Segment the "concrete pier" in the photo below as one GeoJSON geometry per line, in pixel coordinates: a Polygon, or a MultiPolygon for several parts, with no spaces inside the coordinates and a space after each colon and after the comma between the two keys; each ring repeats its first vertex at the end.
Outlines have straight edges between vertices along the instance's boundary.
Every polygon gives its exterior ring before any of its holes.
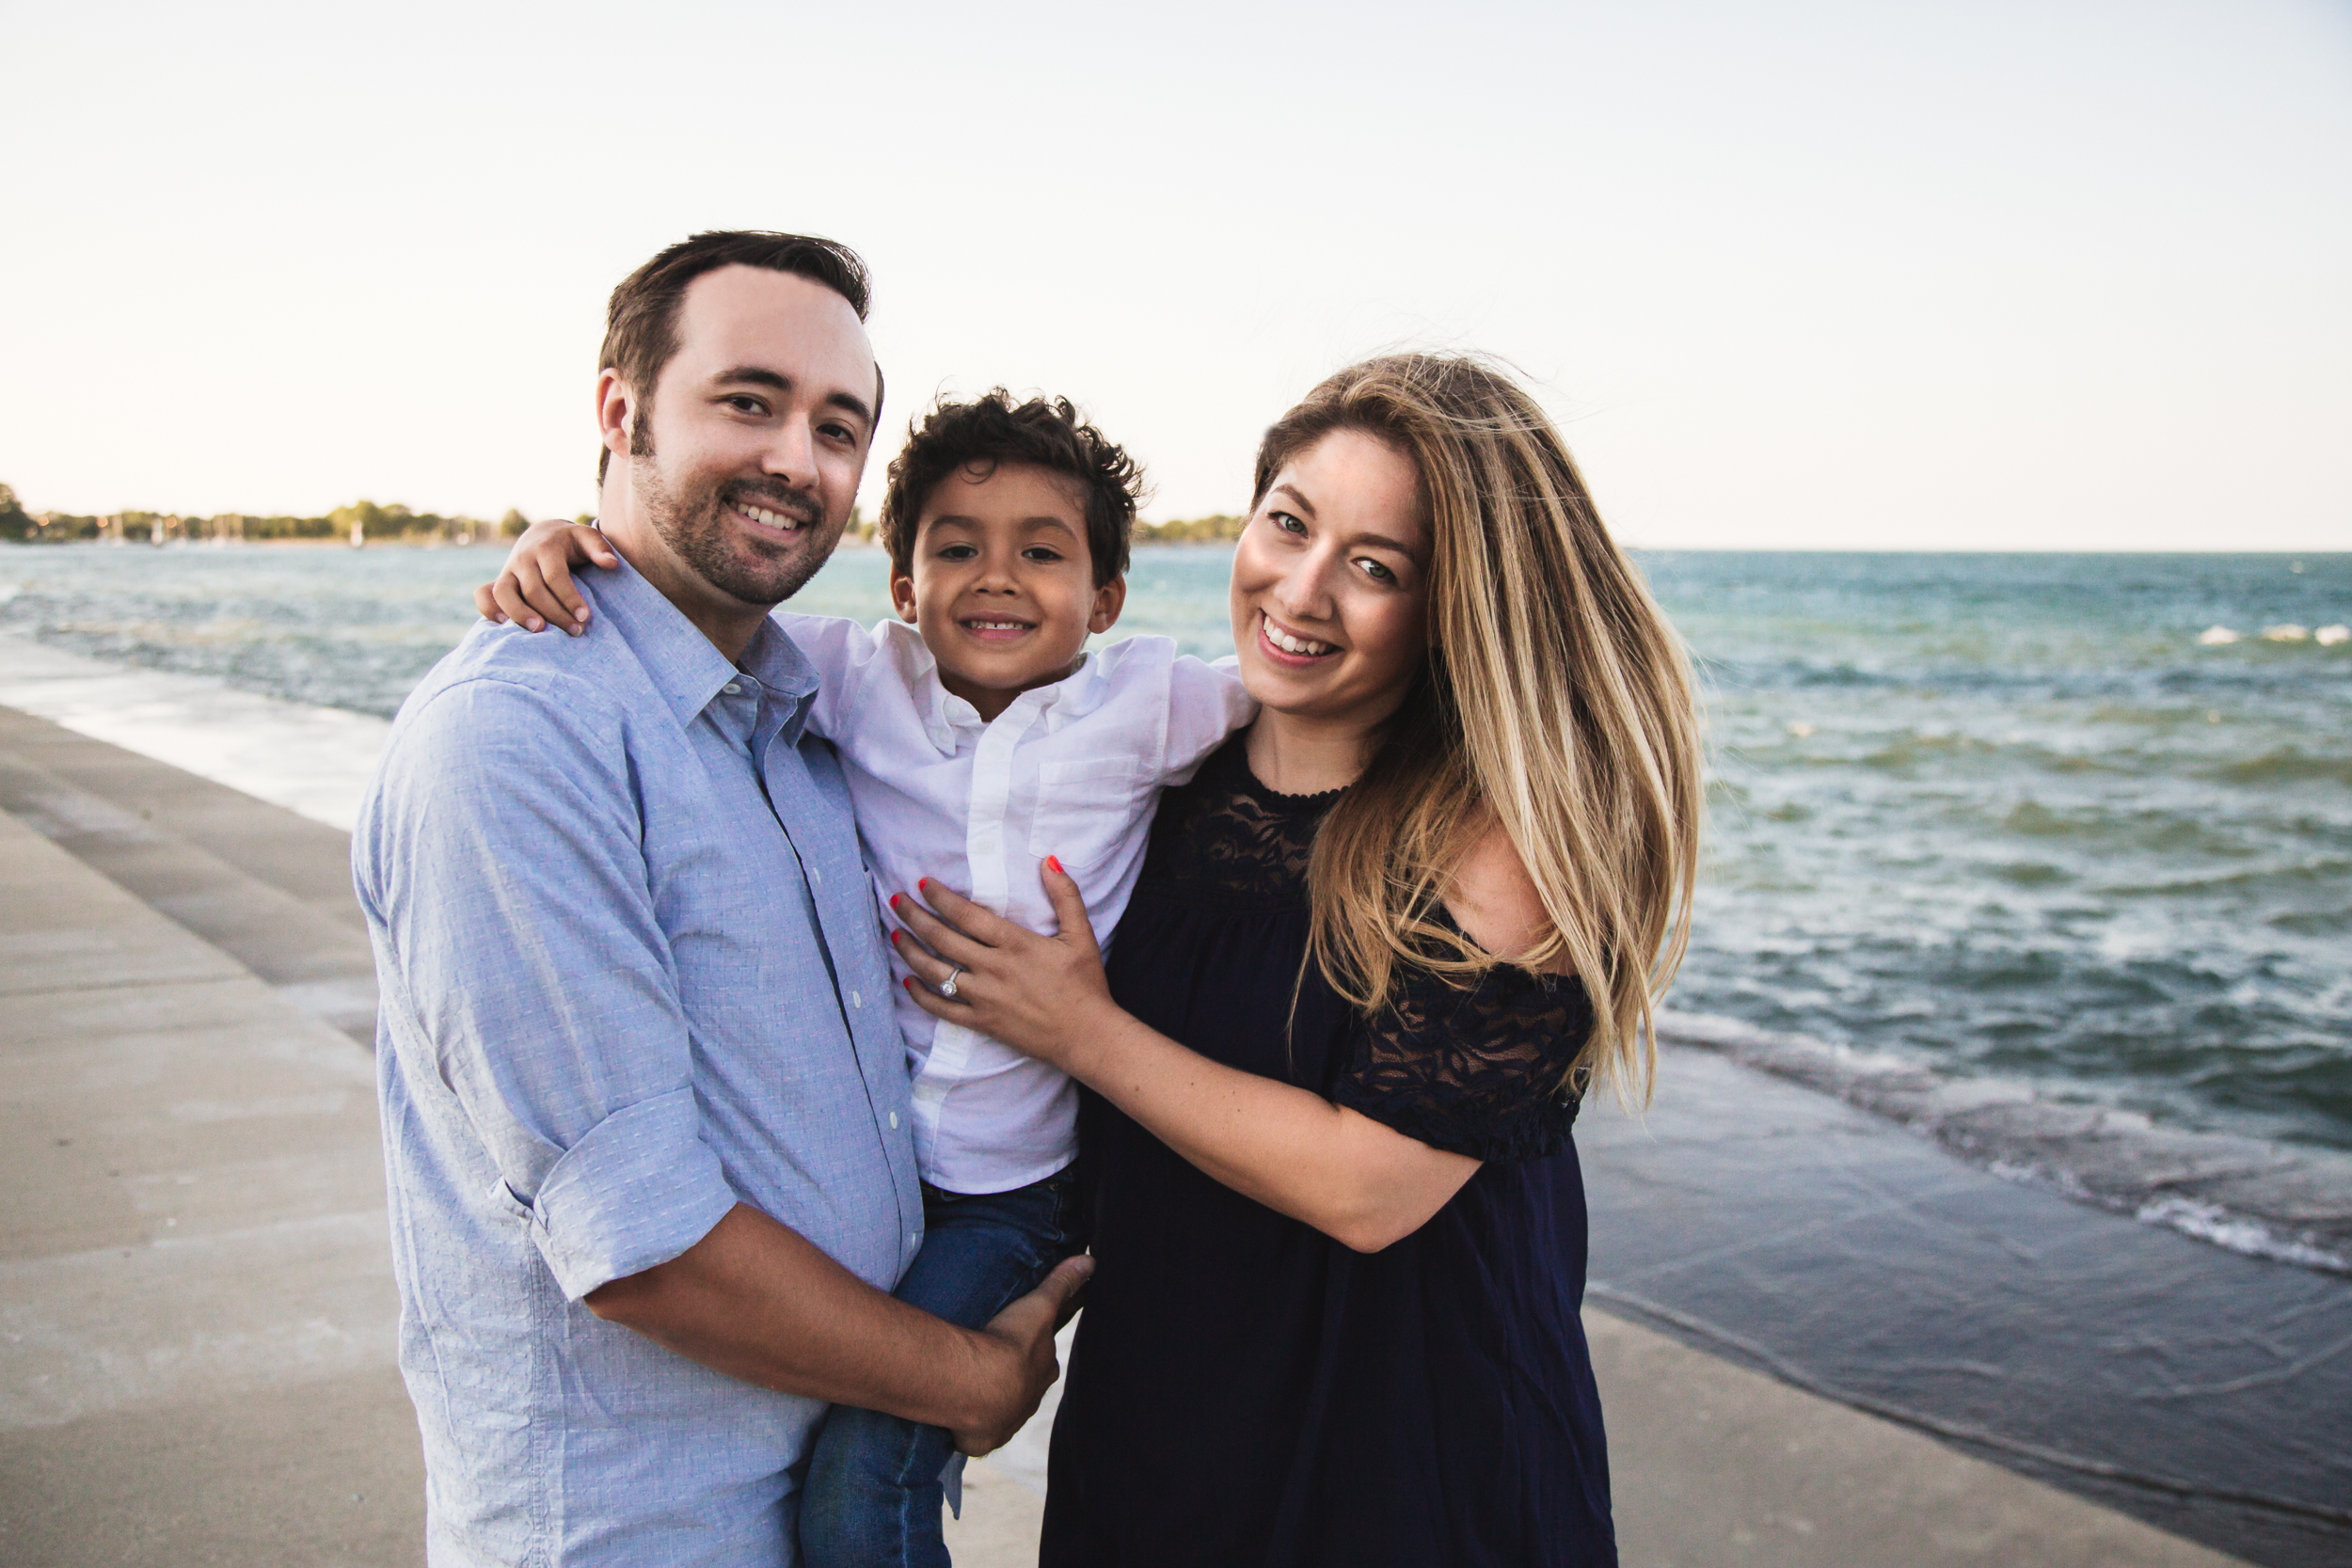
{"type": "MultiPolygon", "coordinates": [[[[422,1480],[414,1418],[392,1364],[394,1317],[368,1040],[373,985],[338,831],[39,719],[0,707],[0,1169],[10,1199],[0,1218],[0,1560],[18,1568],[113,1563],[301,1568],[421,1562],[422,1480]]],[[[1587,1315],[1610,1426],[1620,1534],[1628,1568],[1822,1564],[2193,1566],[2231,1560],[1883,1421],[1599,1312],[1587,1315]]],[[[1041,1497],[1043,1418],[995,1458],[973,1465],[951,1544],[963,1568],[1033,1562],[1041,1497]]]]}
{"type": "Polygon", "coordinates": [[[390,1563],[421,1560],[421,1470],[412,1419],[392,1365],[394,1315],[369,1057],[344,1034],[290,1004],[247,967],[43,837],[9,812],[0,823],[0,1164],[10,1198],[0,1223],[0,1559],[11,1563],[390,1563]]]}

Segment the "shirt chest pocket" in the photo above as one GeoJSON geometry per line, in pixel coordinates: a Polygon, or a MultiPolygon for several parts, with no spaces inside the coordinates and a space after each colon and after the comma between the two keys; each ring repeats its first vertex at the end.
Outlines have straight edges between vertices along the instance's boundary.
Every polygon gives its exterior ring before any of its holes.
{"type": "Polygon", "coordinates": [[[1058,856],[1067,869],[1092,863],[1112,850],[1132,818],[1138,769],[1135,759],[1116,757],[1043,764],[1041,769],[1037,805],[1029,836],[1029,852],[1040,858],[1058,856]]]}

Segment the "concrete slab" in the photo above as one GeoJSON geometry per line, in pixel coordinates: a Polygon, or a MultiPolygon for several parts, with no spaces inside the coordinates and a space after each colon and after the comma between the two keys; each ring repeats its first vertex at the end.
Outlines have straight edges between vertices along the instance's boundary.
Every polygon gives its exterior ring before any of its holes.
{"type": "Polygon", "coordinates": [[[422,1483],[413,1415],[392,1371],[396,1323],[369,1057],[342,1036],[288,1005],[250,972],[11,817],[0,815],[0,1179],[10,1197],[0,1212],[0,1560],[12,1564],[413,1562],[421,1559],[422,1483]]]}
{"type": "MultiPolygon", "coordinates": [[[[286,993],[286,999],[363,1041],[372,1041],[375,993],[372,953],[347,882],[330,909],[319,899],[298,896],[205,848],[167,832],[152,816],[77,785],[32,763],[0,737],[0,808],[286,993]]],[[[281,809],[253,800],[245,813],[253,836],[266,836],[266,829],[300,820],[281,809]]],[[[96,749],[94,743],[69,736],[81,747],[96,749]]]]}
{"type": "Polygon", "coordinates": [[[1823,1564],[1951,1568],[2012,1563],[2045,1568],[2225,1568],[2233,1559],[1953,1449],[1921,1433],[1812,1396],[1601,1312],[1587,1311],[1586,1323],[1609,1428],[1611,1468],[1622,1561],[1631,1568],[1820,1568],[1823,1564]]]}
{"type": "Polygon", "coordinates": [[[269,988],[259,988],[253,975],[233,965],[232,972],[209,980],[181,982],[164,987],[120,986],[82,990],[22,992],[9,996],[5,1006],[5,1026],[0,1028],[0,1062],[11,1059],[16,1053],[56,1044],[147,1032],[235,1026],[253,1021],[257,1004],[269,1000],[269,988]]]}
{"type": "Polygon", "coordinates": [[[382,1214],[363,1212],[273,1222],[238,1231],[0,1263],[0,1431],[56,1425],[94,1414],[204,1399],[239,1400],[263,1390],[376,1370],[394,1364],[398,1310],[382,1214]]]}
{"type": "Polygon", "coordinates": [[[176,1402],[105,1413],[34,1429],[0,1430],[0,1560],[16,1568],[96,1568],[99,1564],[159,1568],[416,1568],[423,1562],[423,1466],[414,1417],[395,1370],[378,1366],[292,1386],[207,1394],[176,1402]]]}
{"type": "Polygon", "coordinates": [[[0,996],[234,978],[246,973],[234,960],[162,918],[10,817],[0,816],[0,996]]]}

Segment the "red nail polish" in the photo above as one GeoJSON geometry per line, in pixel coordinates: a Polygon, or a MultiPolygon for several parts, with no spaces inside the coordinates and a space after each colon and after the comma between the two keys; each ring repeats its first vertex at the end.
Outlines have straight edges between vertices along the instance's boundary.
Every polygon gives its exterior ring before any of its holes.
{"type": "Polygon", "coordinates": [[[928,878],[918,879],[918,892],[922,891],[928,888],[928,878]]]}
{"type": "Polygon", "coordinates": [[[1058,875],[1067,875],[1057,856],[1049,855],[1046,859],[1044,863],[1054,872],[1058,875]]]}
{"type": "Polygon", "coordinates": [[[913,994],[914,987],[911,976],[902,980],[902,984],[911,995],[913,994]]]}
{"type": "Polygon", "coordinates": [[[889,899],[889,907],[896,912],[902,895],[894,893],[889,899]]]}

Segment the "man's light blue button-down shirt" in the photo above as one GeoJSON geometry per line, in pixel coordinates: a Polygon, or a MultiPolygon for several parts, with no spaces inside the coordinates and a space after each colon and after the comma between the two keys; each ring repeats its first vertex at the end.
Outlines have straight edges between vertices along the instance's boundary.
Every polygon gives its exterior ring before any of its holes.
{"type": "Polygon", "coordinates": [[[582,1296],[683,1253],[740,1201],[777,1218],[877,1288],[891,1289],[921,1239],[907,1073],[886,991],[890,981],[849,800],[832,751],[801,729],[815,677],[771,622],[733,665],[654,587],[627,568],[579,579],[596,610],[582,639],[480,625],[407,699],[354,835],[355,872],[380,972],[378,1067],[405,1375],[424,1432],[432,1564],[775,1564],[795,1561],[793,1475],[824,1406],[735,1381],[594,1316],[582,1296]]]}

